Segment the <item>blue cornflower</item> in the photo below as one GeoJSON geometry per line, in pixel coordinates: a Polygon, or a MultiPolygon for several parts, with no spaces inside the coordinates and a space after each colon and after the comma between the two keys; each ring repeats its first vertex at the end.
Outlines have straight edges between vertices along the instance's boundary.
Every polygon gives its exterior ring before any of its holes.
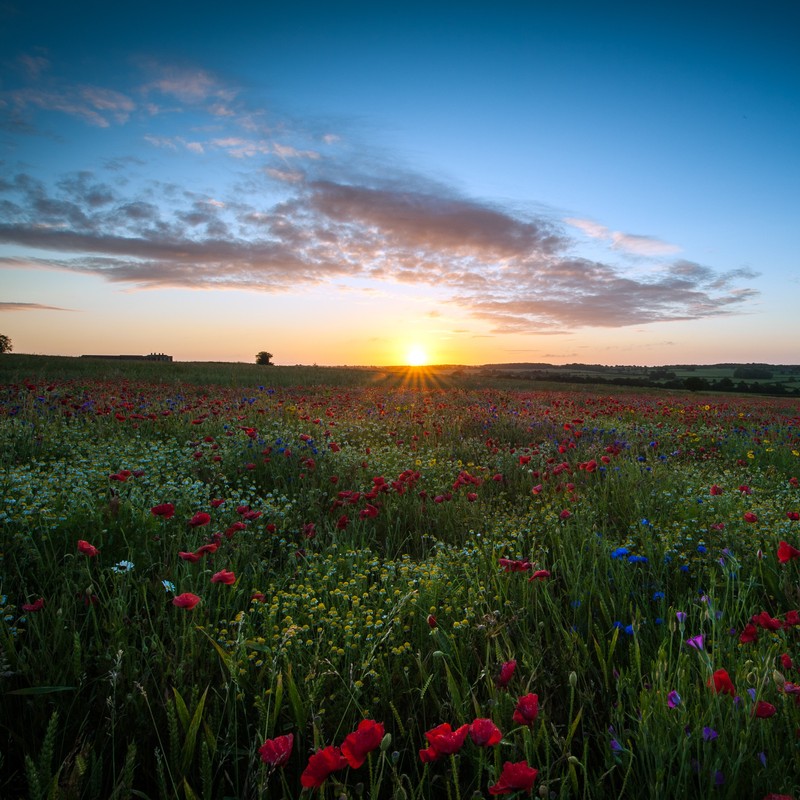
{"type": "Polygon", "coordinates": [[[611,552],[611,557],[614,559],[619,559],[629,555],[629,550],[625,547],[619,547],[611,552]]]}

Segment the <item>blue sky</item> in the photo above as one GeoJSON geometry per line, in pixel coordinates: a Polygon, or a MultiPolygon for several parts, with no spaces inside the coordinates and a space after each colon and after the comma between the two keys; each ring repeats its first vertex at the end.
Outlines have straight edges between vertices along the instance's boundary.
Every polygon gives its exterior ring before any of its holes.
{"type": "Polygon", "coordinates": [[[414,344],[441,363],[532,361],[643,364],[738,361],[797,362],[799,271],[797,249],[800,173],[800,4],[786,1],[768,3],[345,3],[131,4],[3,3],[0,14],[0,326],[20,353],[167,352],[182,360],[252,360],[255,351],[269,349],[278,363],[401,364],[414,344]]]}

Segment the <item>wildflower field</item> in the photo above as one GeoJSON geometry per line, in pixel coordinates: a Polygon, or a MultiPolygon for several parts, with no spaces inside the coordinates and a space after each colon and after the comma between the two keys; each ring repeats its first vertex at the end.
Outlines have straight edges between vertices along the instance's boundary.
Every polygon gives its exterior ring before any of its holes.
{"type": "Polygon", "coordinates": [[[471,798],[497,796],[560,798],[800,798],[800,407],[796,401],[748,397],[521,390],[414,381],[302,384],[266,367],[252,385],[151,381],[122,374],[0,379],[0,796],[6,798],[471,798]]]}

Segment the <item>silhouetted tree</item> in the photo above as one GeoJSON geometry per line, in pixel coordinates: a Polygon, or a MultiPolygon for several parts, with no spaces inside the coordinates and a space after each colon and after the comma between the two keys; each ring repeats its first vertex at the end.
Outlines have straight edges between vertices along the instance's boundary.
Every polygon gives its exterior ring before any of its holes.
{"type": "Polygon", "coordinates": [[[266,351],[260,351],[256,356],[256,365],[273,365],[271,361],[273,354],[266,351]]]}
{"type": "Polygon", "coordinates": [[[709,390],[709,384],[707,380],[701,377],[692,376],[684,380],[684,388],[693,392],[700,390],[709,390]]]}
{"type": "Polygon", "coordinates": [[[0,353],[4,353],[11,352],[13,348],[13,345],[11,340],[8,336],[4,335],[0,335],[0,353]]]}

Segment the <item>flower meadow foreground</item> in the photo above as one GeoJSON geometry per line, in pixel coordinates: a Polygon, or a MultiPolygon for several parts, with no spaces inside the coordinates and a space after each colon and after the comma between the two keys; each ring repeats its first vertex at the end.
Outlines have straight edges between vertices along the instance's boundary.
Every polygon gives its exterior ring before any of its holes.
{"type": "Polygon", "coordinates": [[[800,409],[792,401],[719,397],[417,388],[278,387],[234,388],[83,380],[25,381],[0,387],[0,640],[0,796],[11,798],[449,798],[800,798],[800,409]]]}

